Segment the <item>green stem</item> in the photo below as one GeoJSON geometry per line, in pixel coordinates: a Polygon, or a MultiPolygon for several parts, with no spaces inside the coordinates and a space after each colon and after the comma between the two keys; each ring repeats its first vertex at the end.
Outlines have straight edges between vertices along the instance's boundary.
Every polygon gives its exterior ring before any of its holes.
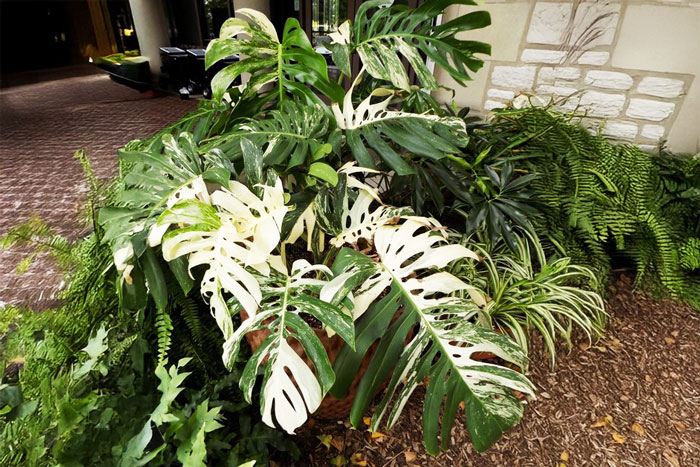
{"type": "Polygon", "coordinates": [[[277,76],[279,88],[279,103],[281,103],[283,99],[283,81],[282,79],[283,75],[282,71],[283,65],[283,54],[282,45],[281,42],[278,46],[278,53],[277,76]]]}

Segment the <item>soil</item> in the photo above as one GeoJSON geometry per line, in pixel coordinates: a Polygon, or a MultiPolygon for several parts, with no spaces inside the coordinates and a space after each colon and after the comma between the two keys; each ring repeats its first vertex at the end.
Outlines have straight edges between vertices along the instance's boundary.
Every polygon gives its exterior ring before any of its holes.
{"type": "Polygon", "coordinates": [[[357,430],[347,428],[347,421],[315,420],[300,432],[298,440],[303,456],[295,465],[312,466],[338,465],[338,456],[343,456],[346,464],[382,467],[413,465],[418,466],[686,466],[700,466],[700,312],[670,300],[657,300],[633,290],[630,280],[622,276],[612,288],[608,308],[611,318],[606,336],[591,346],[585,338],[579,338],[571,351],[561,348],[553,369],[541,344],[533,339],[529,376],[538,388],[538,398],[527,407],[523,421],[485,453],[475,453],[463,422],[456,423],[452,433],[452,449],[438,457],[430,457],[422,446],[421,411],[422,391],[415,392],[396,427],[373,438],[365,426],[357,430]],[[326,448],[317,437],[331,434],[330,447],[326,448]]]}

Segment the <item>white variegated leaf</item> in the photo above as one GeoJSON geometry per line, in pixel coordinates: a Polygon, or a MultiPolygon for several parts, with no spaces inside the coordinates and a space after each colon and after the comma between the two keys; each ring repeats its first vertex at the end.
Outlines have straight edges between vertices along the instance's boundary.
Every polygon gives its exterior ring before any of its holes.
{"type": "Polygon", "coordinates": [[[248,317],[224,344],[224,360],[228,367],[235,361],[243,338],[249,331],[266,330],[270,333],[248,362],[241,377],[240,385],[247,400],[251,402],[252,394],[259,368],[264,366],[264,375],[261,392],[263,421],[274,428],[275,423],[291,434],[316,410],[335,379],[326,351],[314,331],[299,314],[309,314],[342,337],[349,345],[354,347],[354,328],[351,320],[337,306],[318,298],[318,291],[327,284],[332,275],[330,269],[323,265],[311,265],[305,260],[298,260],[293,263],[291,275],[273,275],[263,281],[263,299],[261,309],[257,315],[248,317]],[[313,366],[313,371],[288,342],[293,339],[301,343],[306,356],[313,366]]]}

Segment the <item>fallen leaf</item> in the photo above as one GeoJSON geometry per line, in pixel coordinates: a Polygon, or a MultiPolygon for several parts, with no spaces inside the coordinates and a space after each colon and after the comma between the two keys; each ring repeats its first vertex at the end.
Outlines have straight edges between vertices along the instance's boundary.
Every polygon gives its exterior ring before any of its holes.
{"type": "Polygon", "coordinates": [[[645,381],[649,383],[653,382],[652,381],[652,379],[650,375],[645,375],[645,381]]]}
{"type": "Polygon", "coordinates": [[[371,424],[371,417],[364,417],[363,420],[364,424],[368,426],[371,424]]]}
{"type": "Polygon", "coordinates": [[[368,465],[367,461],[362,453],[359,452],[354,454],[351,457],[351,461],[352,465],[356,465],[359,466],[364,467],[368,465]]]}
{"type": "Polygon", "coordinates": [[[644,436],[645,432],[645,431],[644,427],[640,424],[636,422],[634,422],[631,427],[631,430],[640,436],[644,436]]]}
{"type": "Polygon", "coordinates": [[[344,457],[345,456],[339,455],[330,460],[330,465],[335,466],[344,466],[346,465],[346,461],[344,457]]]}
{"type": "Polygon", "coordinates": [[[666,448],[663,452],[663,455],[673,467],[680,467],[680,463],[678,458],[677,455],[670,450],[666,448]]]}
{"type": "Polygon", "coordinates": [[[613,419],[611,415],[605,415],[607,416],[598,419],[595,423],[591,425],[591,428],[595,428],[602,427],[609,425],[612,425],[613,419]]]}
{"type": "Polygon", "coordinates": [[[579,344],[579,348],[584,351],[588,350],[590,347],[589,343],[583,342],[579,344]]]}
{"type": "Polygon", "coordinates": [[[685,424],[683,422],[679,421],[672,421],[672,423],[678,430],[682,432],[686,430],[687,428],[685,424]]]}
{"type": "Polygon", "coordinates": [[[541,392],[539,395],[543,398],[546,399],[551,399],[551,395],[549,393],[545,392],[541,392]]]}
{"type": "Polygon", "coordinates": [[[665,337],[664,339],[667,345],[668,343],[669,345],[675,343],[675,339],[671,337],[665,337]]]}
{"type": "Polygon", "coordinates": [[[671,332],[671,335],[674,337],[678,337],[679,333],[679,331],[677,330],[675,330],[671,332]]]}
{"type": "Polygon", "coordinates": [[[560,459],[563,461],[567,461],[569,460],[569,456],[568,452],[564,451],[563,451],[560,456],[560,459]]]}
{"type": "Polygon", "coordinates": [[[345,446],[345,441],[339,437],[338,437],[331,439],[331,445],[336,449],[339,451],[343,451],[345,446]]]}
{"type": "Polygon", "coordinates": [[[328,449],[330,448],[332,439],[332,435],[318,435],[317,438],[321,443],[322,444],[328,449]]]}
{"type": "Polygon", "coordinates": [[[626,438],[623,436],[617,433],[613,433],[612,436],[615,441],[616,442],[620,444],[621,444],[626,442],[626,438]]]}
{"type": "Polygon", "coordinates": [[[556,467],[567,467],[567,465],[566,464],[562,462],[563,463],[558,464],[558,466],[556,467]]]}
{"type": "Polygon", "coordinates": [[[415,462],[417,457],[414,451],[404,451],[404,453],[405,459],[407,463],[414,462],[415,462]]]}
{"type": "Polygon", "coordinates": [[[385,435],[379,432],[372,432],[371,434],[371,438],[374,439],[376,439],[383,438],[385,435]]]}

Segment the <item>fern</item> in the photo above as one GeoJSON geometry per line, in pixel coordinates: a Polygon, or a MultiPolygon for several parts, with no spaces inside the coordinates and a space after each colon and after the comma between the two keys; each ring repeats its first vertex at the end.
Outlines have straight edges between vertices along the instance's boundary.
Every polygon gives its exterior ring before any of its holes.
{"type": "Polygon", "coordinates": [[[499,132],[509,136],[510,141],[521,139],[527,142],[517,147],[519,157],[528,158],[530,169],[540,174],[532,185],[538,197],[548,206],[537,225],[539,232],[578,262],[591,265],[604,274],[610,271],[613,263],[625,258],[632,262],[637,273],[637,285],[653,292],[661,292],[699,307],[696,269],[700,255],[695,242],[700,224],[698,188],[700,184],[700,156],[651,156],[632,145],[613,145],[601,136],[591,134],[570,116],[561,115],[545,107],[501,111],[495,124],[499,132]]]}
{"type": "Polygon", "coordinates": [[[155,315],[155,323],[154,323],[157,335],[158,359],[158,363],[162,364],[166,361],[167,355],[171,345],[171,336],[173,329],[172,321],[168,313],[164,310],[158,308],[155,315]]]}

